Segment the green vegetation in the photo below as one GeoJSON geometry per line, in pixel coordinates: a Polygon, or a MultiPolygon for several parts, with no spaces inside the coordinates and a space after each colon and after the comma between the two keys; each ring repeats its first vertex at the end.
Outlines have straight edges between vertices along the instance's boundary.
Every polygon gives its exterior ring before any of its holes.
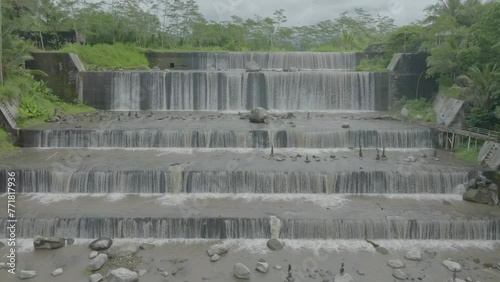
{"type": "Polygon", "coordinates": [[[136,47],[117,43],[116,45],[98,44],[92,46],[86,45],[74,45],[72,44],[66,45],[59,51],[76,53],[84,63],[87,70],[95,70],[119,68],[128,69],[148,69],[148,61],[144,53],[136,47]]]}
{"type": "Polygon", "coordinates": [[[476,147],[478,148],[473,147],[469,148],[461,148],[454,151],[455,156],[459,159],[470,164],[475,164],[477,163],[477,159],[481,146],[476,147]]]}
{"type": "Polygon", "coordinates": [[[434,112],[432,103],[428,102],[424,98],[408,100],[404,98],[397,103],[400,107],[395,107],[400,109],[405,108],[409,111],[410,115],[409,115],[408,119],[415,121],[434,124],[436,123],[436,113],[434,112]]]}
{"type": "Polygon", "coordinates": [[[7,132],[2,129],[0,129],[0,156],[4,156],[10,153],[15,152],[16,148],[14,147],[9,139],[9,134],[8,136],[7,132]]]}
{"type": "Polygon", "coordinates": [[[361,60],[360,64],[356,67],[357,72],[358,71],[379,71],[381,72],[388,71],[387,68],[389,61],[385,58],[381,57],[383,58],[365,59],[361,60]]]}

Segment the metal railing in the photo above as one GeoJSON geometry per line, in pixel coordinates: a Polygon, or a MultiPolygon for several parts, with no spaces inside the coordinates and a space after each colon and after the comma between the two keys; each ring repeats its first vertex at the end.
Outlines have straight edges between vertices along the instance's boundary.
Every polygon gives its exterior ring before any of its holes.
{"type": "Polygon", "coordinates": [[[500,132],[481,128],[466,126],[467,125],[463,125],[459,126],[454,126],[449,129],[454,129],[469,132],[467,133],[472,133],[483,136],[485,139],[492,140],[500,141],[500,132]]]}

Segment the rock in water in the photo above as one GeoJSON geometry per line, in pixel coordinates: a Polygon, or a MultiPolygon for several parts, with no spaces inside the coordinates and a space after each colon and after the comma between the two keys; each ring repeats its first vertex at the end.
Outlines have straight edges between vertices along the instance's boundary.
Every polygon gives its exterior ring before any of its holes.
{"type": "Polygon", "coordinates": [[[93,259],[99,255],[100,254],[96,251],[92,251],[89,255],[89,259],[93,259]]]}
{"type": "Polygon", "coordinates": [[[135,272],[129,270],[125,268],[121,268],[113,270],[108,274],[108,282],[134,282],[139,281],[139,275],[135,272]]]}
{"type": "Polygon", "coordinates": [[[262,273],[267,273],[269,269],[269,264],[266,262],[258,262],[256,268],[256,270],[262,273]]]}
{"type": "Polygon", "coordinates": [[[25,279],[29,279],[33,278],[37,276],[37,272],[35,271],[21,270],[18,276],[19,278],[23,280],[25,279]]]}
{"type": "Polygon", "coordinates": [[[443,265],[449,269],[450,271],[455,272],[460,272],[461,270],[461,265],[458,263],[448,260],[444,260],[443,263],[443,265]]]}
{"type": "Polygon", "coordinates": [[[274,251],[283,249],[284,248],[284,244],[279,240],[275,238],[271,239],[267,242],[267,244],[268,248],[274,251]]]}
{"type": "Polygon", "coordinates": [[[267,123],[269,117],[267,112],[264,108],[258,107],[251,110],[249,117],[250,122],[255,123],[267,123]]]}
{"type": "Polygon", "coordinates": [[[61,268],[59,268],[57,269],[52,272],[52,276],[58,276],[63,274],[63,269],[61,268]]]}
{"type": "Polygon", "coordinates": [[[224,244],[217,244],[210,246],[207,250],[207,252],[209,256],[219,255],[219,256],[228,252],[228,246],[224,244]]]}
{"type": "Polygon", "coordinates": [[[262,69],[259,64],[258,64],[254,61],[250,61],[246,63],[245,67],[247,72],[258,72],[262,69]]]}
{"type": "Polygon", "coordinates": [[[154,248],[155,246],[154,244],[146,243],[141,243],[139,247],[141,248],[139,249],[145,250],[149,250],[154,248]]]}
{"type": "Polygon", "coordinates": [[[220,259],[220,255],[216,254],[214,255],[210,258],[211,263],[212,262],[215,262],[219,260],[220,259]]]}
{"type": "Polygon", "coordinates": [[[123,257],[131,255],[137,253],[139,248],[137,243],[132,242],[115,242],[106,252],[109,257],[112,258],[119,257],[123,257]]]}
{"type": "Polygon", "coordinates": [[[399,280],[406,280],[406,275],[403,271],[399,269],[395,269],[392,274],[392,276],[399,280]]]}
{"type": "Polygon", "coordinates": [[[389,253],[387,249],[383,247],[380,246],[375,248],[377,252],[382,253],[380,254],[387,255],[389,253]]]}
{"type": "Polygon", "coordinates": [[[99,270],[109,259],[109,257],[105,254],[100,254],[92,260],[89,264],[89,269],[95,271],[95,270],[99,270]]]}
{"type": "Polygon", "coordinates": [[[405,256],[406,259],[414,261],[421,261],[422,259],[421,249],[415,248],[407,252],[407,254],[405,256]]]}
{"type": "Polygon", "coordinates": [[[103,281],[104,277],[99,273],[95,273],[97,274],[92,274],[89,278],[89,282],[96,282],[103,281]]]}
{"type": "Polygon", "coordinates": [[[111,247],[113,243],[112,239],[106,237],[102,237],[93,241],[89,244],[89,248],[95,251],[100,251],[105,250],[111,247]]]}
{"type": "Polygon", "coordinates": [[[233,273],[236,278],[243,279],[250,279],[251,273],[249,269],[244,265],[240,263],[236,263],[233,268],[233,273]]]}
{"type": "Polygon", "coordinates": [[[398,259],[393,259],[388,261],[388,266],[390,266],[392,268],[397,269],[401,268],[405,268],[405,263],[398,259]]]}
{"type": "Polygon", "coordinates": [[[454,279],[453,278],[449,278],[443,281],[444,282],[466,282],[466,280],[463,280],[458,278],[454,279]]]}
{"type": "Polygon", "coordinates": [[[35,249],[57,249],[65,246],[65,239],[63,238],[49,237],[36,236],[33,243],[35,249]]]}
{"type": "Polygon", "coordinates": [[[350,128],[350,124],[348,123],[343,123],[342,126],[342,128],[346,129],[350,128]]]}
{"type": "Polygon", "coordinates": [[[334,279],[334,282],[353,282],[355,281],[350,274],[345,273],[345,274],[341,276],[342,275],[336,275],[334,279]]]}
{"type": "Polygon", "coordinates": [[[401,110],[401,115],[404,117],[409,117],[410,113],[408,109],[405,107],[401,110]]]}

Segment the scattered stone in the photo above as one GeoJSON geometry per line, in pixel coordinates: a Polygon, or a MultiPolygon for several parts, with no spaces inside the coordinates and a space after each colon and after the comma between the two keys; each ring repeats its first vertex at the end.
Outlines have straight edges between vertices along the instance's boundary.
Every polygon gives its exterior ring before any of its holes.
{"type": "Polygon", "coordinates": [[[465,282],[467,281],[457,278],[453,279],[455,278],[449,278],[443,281],[444,282],[465,282]]]}
{"type": "Polygon", "coordinates": [[[268,111],[263,108],[259,107],[252,109],[249,116],[249,119],[251,123],[268,123],[269,121],[269,116],[267,112],[268,111]]]}
{"type": "Polygon", "coordinates": [[[111,247],[113,243],[112,238],[102,237],[93,241],[89,244],[89,248],[95,251],[100,251],[105,250],[111,247]]]}
{"type": "Polygon", "coordinates": [[[99,255],[99,252],[95,251],[92,251],[89,255],[89,259],[93,259],[99,255]]]}
{"type": "Polygon", "coordinates": [[[267,242],[267,244],[268,248],[274,251],[278,250],[282,250],[284,248],[284,244],[278,239],[275,238],[271,239],[267,242]]]}
{"type": "Polygon", "coordinates": [[[416,158],[412,156],[407,157],[409,158],[404,159],[405,162],[416,162],[416,158]]]}
{"type": "Polygon", "coordinates": [[[342,128],[346,129],[350,128],[350,124],[346,122],[347,123],[343,123],[342,126],[342,128]]]}
{"type": "Polygon", "coordinates": [[[274,269],[279,270],[283,269],[282,268],[280,265],[276,265],[275,264],[274,269]]]}
{"type": "Polygon", "coordinates": [[[449,269],[450,271],[455,272],[460,272],[461,270],[461,265],[458,263],[454,262],[450,260],[444,260],[443,263],[443,265],[449,269]]]}
{"type": "Polygon", "coordinates": [[[367,274],[364,272],[364,271],[358,270],[356,271],[358,275],[363,276],[367,274]]]}
{"type": "Polygon", "coordinates": [[[210,246],[207,250],[207,252],[209,256],[219,255],[219,256],[228,252],[229,250],[227,245],[223,244],[218,244],[210,246]]]}
{"type": "Polygon", "coordinates": [[[104,254],[99,254],[98,256],[93,259],[92,260],[89,264],[89,269],[95,271],[95,270],[99,270],[109,259],[108,255],[104,254]]]}
{"type": "Polygon", "coordinates": [[[476,183],[476,179],[474,178],[472,179],[470,179],[468,183],[468,187],[471,188],[475,187],[476,183]]]}
{"type": "Polygon", "coordinates": [[[346,273],[347,274],[341,275],[343,276],[339,275],[336,275],[334,279],[334,282],[353,282],[355,281],[352,277],[351,275],[346,273]]]}
{"type": "Polygon", "coordinates": [[[89,278],[89,282],[96,282],[103,281],[104,277],[99,273],[94,273],[96,274],[92,274],[89,278]]]}
{"type": "Polygon", "coordinates": [[[5,246],[5,244],[4,243],[0,241],[0,249],[4,248],[5,246]]]}
{"type": "Polygon", "coordinates": [[[464,280],[468,282],[473,282],[473,279],[470,277],[468,277],[464,280]]]}
{"type": "Polygon", "coordinates": [[[137,244],[133,242],[115,242],[106,252],[107,254],[110,258],[121,257],[132,255],[138,252],[138,244],[137,244]]]}
{"type": "Polygon", "coordinates": [[[33,278],[37,276],[37,272],[35,271],[25,270],[21,270],[18,276],[19,278],[23,280],[25,279],[29,279],[33,278]]]}
{"type": "Polygon", "coordinates": [[[496,184],[490,184],[486,186],[485,182],[481,181],[477,181],[472,188],[469,188],[463,195],[463,200],[473,202],[484,204],[487,204],[491,206],[495,206],[499,204],[498,193],[498,188],[496,184]]]}
{"type": "Polygon", "coordinates": [[[219,260],[220,259],[220,255],[216,254],[214,255],[210,258],[211,263],[212,262],[215,262],[219,260]]]}
{"type": "Polygon", "coordinates": [[[0,262],[0,270],[7,268],[6,267],[6,263],[2,262],[0,262]]]}
{"type": "Polygon", "coordinates": [[[409,117],[410,113],[408,109],[405,107],[401,110],[401,115],[406,118],[409,117]]]}
{"type": "Polygon", "coordinates": [[[258,262],[256,268],[256,270],[262,273],[267,273],[269,269],[269,264],[266,262],[258,262]]]}
{"type": "Polygon", "coordinates": [[[388,261],[388,266],[390,266],[392,268],[396,269],[405,268],[405,263],[398,259],[393,259],[388,261]]]}
{"type": "Polygon", "coordinates": [[[66,242],[66,245],[73,245],[75,241],[75,239],[71,238],[65,238],[66,242]]]}
{"type": "Polygon", "coordinates": [[[65,238],[49,237],[36,236],[33,243],[35,249],[57,249],[65,246],[65,238]]]}
{"type": "Polygon", "coordinates": [[[141,248],[139,249],[145,250],[149,250],[154,248],[155,246],[154,244],[146,243],[141,243],[139,247],[141,248]]]}
{"type": "Polygon", "coordinates": [[[139,269],[138,272],[137,272],[140,277],[144,276],[147,272],[147,270],[145,269],[139,269]]]}
{"type": "Polygon", "coordinates": [[[165,277],[168,277],[169,275],[170,274],[166,271],[164,271],[164,273],[163,271],[161,275],[165,277]]]}
{"type": "Polygon", "coordinates": [[[246,63],[245,66],[247,72],[258,72],[262,69],[259,64],[258,64],[254,61],[250,61],[246,63]]]}
{"type": "Polygon", "coordinates": [[[406,275],[403,271],[399,269],[395,269],[392,274],[392,276],[399,280],[406,280],[406,275]]]}
{"type": "MultiPolygon", "coordinates": [[[[281,119],[290,119],[295,118],[295,115],[291,112],[289,112],[281,116],[281,119]]],[[[289,123],[292,124],[294,123],[289,123]]]]}
{"type": "Polygon", "coordinates": [[[420,249],[416,248],[414,248],[407,252],[407,254],[405,256],[406,259],[414,261],[421,261],[422,259],[422,254],[420,249]]]}
{"type": "Polygon", "coordinates": [[[125,268],[118,268],[120,269],[116,269],[109,272],[107,280],[109,282],[135,282],[139,281],[139,275],[135,272],[129,270],[125,268]]]}
{"type": "Polygon", "coordinates": [[[245,279],[250,279],[251,273],[249,269],[244,264],[240,263],[236,263],[233,268],[233,273],[236,278],[245,279]]]}
{"type": "Polygon", "coordinates": [[[52,276],[58,276],[63,274],[63,269],[61,268],[59,268],[57,269],[52,272],[52,276]]]}

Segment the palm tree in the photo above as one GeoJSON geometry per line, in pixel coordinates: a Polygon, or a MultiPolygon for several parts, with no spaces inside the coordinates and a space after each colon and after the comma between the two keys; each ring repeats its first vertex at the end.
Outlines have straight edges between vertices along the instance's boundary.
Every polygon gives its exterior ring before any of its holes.
{"type": "Polygon", "coordinates": [[[441,0],[437,3],[429,6],[424,9],[428,14],[427,18],[423,21],[430,24],[434,24],[438,21],[442,19],[449,20],[456,24],[460,26],[470,26],[473,22],[470,18],[470,10],[475,10],[482,5],[480,0],[441,0]]]}
{"type": "Polygon", "coordinates": [[[488,110],[494,106],[493,100],[495,96],[500,94],[500,74],[497,63],[493,64],[490,63],[484,66],[482,70],[476,66],[470,67],[467,75],[462,75],[457,79],[457,83],[461,89],[467,101],[476,107],[488,110]]]}

